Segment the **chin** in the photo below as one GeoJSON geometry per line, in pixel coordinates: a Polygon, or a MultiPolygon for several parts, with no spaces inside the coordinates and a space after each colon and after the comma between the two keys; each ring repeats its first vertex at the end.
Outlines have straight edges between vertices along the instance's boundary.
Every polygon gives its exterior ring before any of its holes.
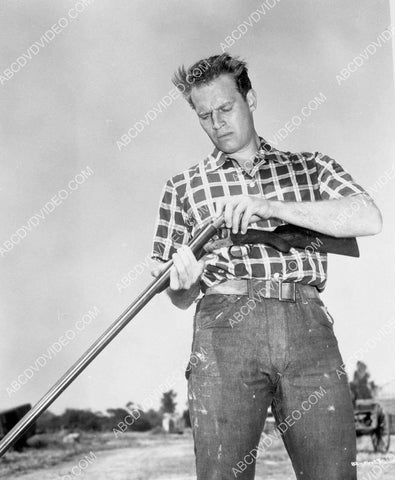
{"type": "Polygon", "coordinates": [[[237,152],[239,148],[235,141],[224,139],[223,141],[219,140],[215,142],[213,142],[218,149],[227,154],[231,154],[237,152]]]}

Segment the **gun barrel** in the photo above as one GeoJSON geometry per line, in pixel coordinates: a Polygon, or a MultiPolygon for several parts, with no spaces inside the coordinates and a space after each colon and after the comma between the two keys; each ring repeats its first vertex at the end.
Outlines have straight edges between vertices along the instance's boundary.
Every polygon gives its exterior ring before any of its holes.
{"type": "MultiPolygon", "coordinates": [[[[0,457],[31,427],[33,423],[77,377],[94,359],[120,332],[152,298],[168,286],[170,278],[170,269],[173,264],[172,260],[166,268],[139,296],[110,326],[89,348],[56,383],[20,421],[6,434],[0,442],[0,457]]],[[[223,222],[223,217],[219,217],[204,228],[189,244],[191,249],[194,254],[198,253],[206,242],[212,237],[223,222]]]]}

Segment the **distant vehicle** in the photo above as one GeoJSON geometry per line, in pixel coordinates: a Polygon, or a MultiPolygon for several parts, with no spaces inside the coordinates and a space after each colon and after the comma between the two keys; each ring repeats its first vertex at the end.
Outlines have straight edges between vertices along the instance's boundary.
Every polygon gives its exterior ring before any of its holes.
{"type": "MultiPolygon", "coordinates": [[[[21,418],[32,408],[30,404],[24,404],[19,406],[11,408],[6,410],[0,411],[0,439],[4,437],[21,418]]],[[[27,440],[35,434],[36,426],[34,423],[32,426],[14,445],[15,450],[20,451],[27,446],[27,440]]]]}
{"type": "Polygon", "coordinates": [[[391,437],[391,416],[385,412],[379,402],[373,399],[355,399],[354,416],[357,436],[370,435],[374,451],[377,452],[385,453],[389,450],[391,437]]]}

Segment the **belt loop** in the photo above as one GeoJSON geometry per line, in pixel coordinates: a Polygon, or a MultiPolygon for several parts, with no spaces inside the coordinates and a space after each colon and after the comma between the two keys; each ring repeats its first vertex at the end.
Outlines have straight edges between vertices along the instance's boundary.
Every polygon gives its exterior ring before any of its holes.
{"type": "Polygon", "coordinates": [[[247,289],[249,299],[254,297],[254,288],[252,279],[247,279],[247,289]]]}
{"type": "Polygon", "coordinates": [[[282,278],[278,278],[278,298],[281,302],[282,300],[283,293],[282,288],[283,282],[282,278]]]}
{"type": "Polygon", "coordinates": [[[297,290],[298,295],[302,304],[308,304],[307,296],[306,296],[302,286],[301,284],[297,290]]]}
{"type": "Polygon", "coordinates": [[[271,279],[269,280],[265,280],[263,284],[264,292],[264,296],[268,298],[272,298],[273,296],[273,290],[272,292],[273,286],[272,284],[273,280],[271,279]]]}

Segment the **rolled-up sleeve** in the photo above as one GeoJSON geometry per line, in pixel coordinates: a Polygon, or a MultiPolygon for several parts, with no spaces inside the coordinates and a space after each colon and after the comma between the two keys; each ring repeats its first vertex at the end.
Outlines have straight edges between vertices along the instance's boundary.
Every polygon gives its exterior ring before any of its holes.
{"type": "Polygon", "coordinates": [[[187,244],[190,239],[190,227],[187,225],[181,203],[173,182],[170,179],[163,188],[161,198],[157,220],[156,220],[154,241],[151,254],[151,258],[163,261],[167,261],[171,259],[172,255],[183,245],[187,244]]]}
{"type": "Polygon", "coordinates": [[[367,191],[363,187],[356,183],[350,174],[338,163],[333,159],[328,156],[318,152],[315,155],[315,160],[317,169],[320,194],[323,200],[330,199],[339,199],[345,197],[361,194],[371,198],[367,191]]]}

